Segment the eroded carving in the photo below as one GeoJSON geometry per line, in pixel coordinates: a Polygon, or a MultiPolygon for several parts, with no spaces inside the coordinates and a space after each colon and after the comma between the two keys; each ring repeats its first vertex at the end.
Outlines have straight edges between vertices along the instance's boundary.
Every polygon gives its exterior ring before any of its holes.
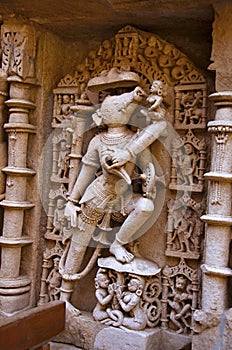
{"type": "Polygon", "coordinates": [[[59,300],[60,292],[61,276],[59,272],[59,264],[60,258],[58,257],[54,257],[53,260],[53,266],[46,280],[46,282],[48,285],[48,293],[50,301],[55,300],[59,300]]]}
{"type": "Polygon", "coordinates": [[[187,191],[202,192],[203,188],[203,176],[206,165],[206,146],[204,138],[200,139],[194,136],[193,132],[189,130],[185,137],[181,139],[179,138],[173,141],[172,150],[172,169],[171,182],[168,188],[177,190],[180,189],[187,191]]]}
{"type": "Polygon", "coordinates": [[[174,125],[176,129],[204,129],[206,126],[206,100],[207,98],[206,85],[202,84],[203,85],[183,85],[175,87],[175,123],[174,125]]]}
{"type": "Polygon", "coordinates": [[[192,319],[193,311],[196,309],[197,301],[198,284],[197,279],[197,270],[193,270],[186,264],[184,260],[181,260],[179,265],[172,267],[166,267],[163,271],[163,292],[162,299],[164,304],[163,306],[162,321],[163,327],[169,327],[174,329],[178,333],[183,333],[187,334],[192,332],[192,319]]]}
{"type": "Polygon", "coordinates": [[[7,74],[12,75],[16,75],[23,79],[23,80],[28,79],[35,78],[35,68],[36,46],[36,36],[33,27],[14,25],[16,26],[12,26],[3,25],[1,30],[2,36],[2,68],[7,74]]]}
{"type": "Polygon", "coordinates": [[[201,204],[193,201],[186,203],[183,197],[178,200],[179,201],[170,200],[168,204],[167,239],[167,243],[166,256],[175,256],[187,258],[192,259],[198,259],[200,255],[200,236],[202,233],[202,222],[200,221],[201,209],[201,204]]]}

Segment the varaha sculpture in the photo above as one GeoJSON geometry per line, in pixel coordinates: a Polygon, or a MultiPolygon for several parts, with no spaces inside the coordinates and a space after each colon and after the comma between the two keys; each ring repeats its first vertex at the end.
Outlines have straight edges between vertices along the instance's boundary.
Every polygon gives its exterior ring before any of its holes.
{"type": "MultiPolygon", "coordinates": [[[[79,271],[87,247],[97,227],[102,231],[98,234],[105,238],[101,243],[107,243],[106,233],[111,229],[110,220],[116,222],[119,226],[115,236],[109,244],[109,250],[118,262],[129,264],[135,257],[132,251],[125,246],[134,241],[136,233],[150,217],[154,209],[155,189],[156,175],[152,157],[147,147],[163,133],[166,127],[166,122],[163,118],[163,113],[156,112],[162,107],[157,106],[153,112],[149,112],[152,116],[152,122],[140,133],[136,133],[130,130],[127,125],[133,113],[146,94],[138,85],[133,91],[106,97],[100,107],[93,115],[93,120],[106,126],[107,130],[100,133],[91,140],[86,153],[82,160],[82,167],[72,191],[68,197],[68,202],[65,209],[65,214],[71,223],[72,236],[71,241],[64,264],[61,270],[63,279],[61,290],[63,299],[69,301],[73,286],[69,280],[79,271]],[[134,178],[141,179],[143,192],[142,194],[134,192],[132,182],[134,178]],[[101,171],[94,180],[94,176],[100,167],[101,171]],[[134,171],[139,167],[141,173],[134,171]]],[[[120,73],[115,72],[114,84],[120,85],[120,73]]],[[[144,328],[146,323],[142,322],[138,329],[144,328]]],[[[106,75],[102,80],[108,80],[106,75]]],[[[152,90],[153,94],[155,89],[153,84],[152,90]]],[[[130,79],[130,72],[126,74],[130,79]]],[[[162,82],[155,82],[161,86],[162,82]]],[[[121,298],[119,304],[123,303],[121,298]]]]}
{"type": "Polygon", "coordinates": [[[105,327],[110,326],[137,331],[158,326],[181,334],[192,335],[193,314],[197,307],[198,284],[197,263],[201,253],[200,239],[204,229],[200,218],[203,208],[201,199],[204,181],[203,176],[206,165],[206,138],[201,136],[206,124],[206,85],[203,77],[182,54],[171,45],[156,36],[144,34],[127,25],[113,39],[104,41],[98,51],[91,51],[83,64],[79,64],[74,77],[67,75],[54,90],[52,153],[51,189],[49,193],[47,230],[45,237],[48,243],[44,256],[40,296],[40,303],[59,298],[66,301],[68,311],[73,323],[80,312],[72,301],[75,286],[90,273],[94,266],[98,265],[95,280],[96,289],[95,293],[96,303],[93,309],[93,318],[105,327]],[[167,260],[165,268],[141,255],[138,243],[141,237],[155,222],[154,208],[158,205],[163,206],[161,191],[169,180],[169,192],[166,196],[167,209],[166,226],[160,234],[166,235],[166,249],[163,253],[167,260]],[[158,138],[169,153],[170,179],[160,170],[152,150],[158,138]],[[90,259],[86,262],[87,247],[93,248],[90,259]],[[59,273],[56,269],[59,260],[59,273]]]}
{"type": "MultiPolygon", "coordinates": [[[[123,333],[127,344],[133,344],[133,338],[142,339],[145,334],[162,334],[162,339],[177,339],[199,339],[199,349],[202,349],[202,339],[208,343],[208,334],[220,332],[229,316],[228,278],[232,275],[229,259],[231,247],[231,172],[231,90],[210,95],[217,109],[215,120],[208,123],[208,131],[212,133],[212,151],[211,170],[206,173],[206,155],[209,151],[206,131],[207,119],[207,97],[206,82],[200,71],[177,49],[154,34],[145,33],[129,26],[124,27],[112,38],[101,43],[98,48],[90,51],[82,62],[78,63],[74,76],[67,74],[54,89],[54,101],[52,121],[54,132],[51,137],[52,160],[50,178],[44,189],[48,193],[47,224],[44,238],[35,230],[28,230],[39,205],[27,189],[36,174],[30,152],[31,139],[36,138],[36,113],[40,113],[36,97],[39,90],[43,91],[37,80],[37,34],[34,27],[12,21],[1,26],[2,46],[2,65],[0,71],[0,117],[8,138],[7,142],[2,128],[0,137],[1,155],[1,204],[4,215],[0,246],[1,250],[0,301],[1,315],[11,314],[32,306],[36,301],[37,278],[34,268],[36,256],[31,263],[28,258],[32,252],[40,253],[38,238],[44,239],[45,249],[43,259],[39,303],[44,303],[61,298],[67,302],[68,324],[74,328],[74,337],[65,341],[80,346],[78,336],[84,339],[84,348],[93,349],[93,343],[100,333],[91,334],[92,342],[86,346],[87,337],[80,326],[90,318],[94,329],[103,330],[113,337],[123,333]],[[160,200],[160,186],[165,193],[161,213],[155,225],[154,212],[160,200]],[[205,178],[211,182],[208,192],[208,214],[201,216],[204,211],[205,178]],[[89,291],[90,298],[89,308],[83,305],[83,317],[77,309],[89,291]],[[87,280],[84,298],[77,288],[87,280]],[[163,173],[157,170],[156,155],[163,166],[163,173]],[[7,124],[3,105],[7,106],[9,117],[7,124]],[[84,319],[84,312],[91,309],[93,313],[84,319]],[[204,222],[207,223],[207,234],[204,241],[204,222]],[[197,273],[201,268],[201,284],[197,273]],[[88,262],[90,250],[92,255],[88,262]]],[[[99,348],[108,348],[102,336],[99,348]]],[[[182,349],[182,345],[178,343],[175,348],[182,349]]]]}

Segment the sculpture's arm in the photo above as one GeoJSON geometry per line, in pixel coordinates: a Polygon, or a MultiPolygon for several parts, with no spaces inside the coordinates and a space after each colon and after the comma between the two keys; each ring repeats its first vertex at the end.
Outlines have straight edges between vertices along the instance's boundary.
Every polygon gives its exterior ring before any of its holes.
{"type": "Polygon", "coordinates": [[[101,290],[97,290],[95,294],[96,297],[99,303],[103,306],[107,305],[112,299],[113,298],[113,294],[109,294],[105,296],[103,294],[101,290]]]}
{"type": "Polygon", "coordinates": [[[98,136],[95,136],[90,142],[86,153],[82,159],[82,167],[80,172],[75,183],[72,191],[69,197],[69,199],[75,203],[75,201],[78,202],[85,190],[88,186],[93,180],[96,172],[100,165],[99,158],[98,150],[99,140],[98,136]]]}
{"type": "Polygon", "coordinates": [[[83,163],[81,171],[76,181],[72,191],[69,197],[69,200],[74,202],[74,203],[79,201],[85,190],[88,186],[93,180],[97,169],[97,167],[95,166],[84,164],[83,163]]]}
{"type": "Polygon", "coordinates": [[[131,298],[129,302],[127,303],[126,303],[122,300],[123,299],[119,300],[119,303],[122,308],[125,312],[130,312],[138,303],[140,298],[136,295],[131,295],[131,298]]]}
{"type": "Polygon", "coordinates": [[[138,136],[138,137],[128,144],[126,148],[133,157],[137,156],[137,155],[149,146],[163,133],[167,126],[167,124],[165,120],[160,120],[162,121],[157,121],[148,126],[142,130],[142,131],[138,136]]]}
{"type": "Polygon", "coordinates": [[[115,151],[112,157],[113,166],[115,167],[122,166],[129,161],[131,161],[140,153],[154,142],[163,133],[166,128],[167,124],[165,120],[161,120],[155,122],[143,129],[141,133],[127,145],[125,149],[115,151]]]}

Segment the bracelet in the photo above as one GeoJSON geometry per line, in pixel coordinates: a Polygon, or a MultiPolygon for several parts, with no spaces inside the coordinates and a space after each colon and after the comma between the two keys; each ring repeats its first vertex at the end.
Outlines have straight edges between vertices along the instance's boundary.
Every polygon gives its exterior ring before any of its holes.
{"type": "Polygon", "coordinates": [[[79,201],[74,199],[70,197],[68,197],[67,200],[72,203],[74,204],[78,204],[79,202],[79,201]]]}

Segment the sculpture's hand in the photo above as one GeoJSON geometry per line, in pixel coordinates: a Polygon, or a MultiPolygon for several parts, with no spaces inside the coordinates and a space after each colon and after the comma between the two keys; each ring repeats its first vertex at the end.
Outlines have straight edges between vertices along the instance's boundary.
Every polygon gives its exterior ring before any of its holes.
{"type": "Polygon", "coordinates": [[[122,149],[115,149],[117,150],[113,150],[111,157],[112,157],[112,163],[111,167],[120,167],[127,163],[127,162],[131,160],[131,153],[130,155],[129,151],[122,149]]]}
{"type": "Polygon", "coordinates": [[[115,294],[114,293],[114,286],[113,285],[109,285],[108,289],[108,293],[111,295],[115,294]]]}
{"type": "Polygon", "coordinates": [[[76,227],[77,225],[77,211],[78,213],[80,211],[80,207],[75,206],[72,202],[68,201],[66,205],[64,213],[65,217],[70,218],[71,225],[72,227],[76,227]]]}

